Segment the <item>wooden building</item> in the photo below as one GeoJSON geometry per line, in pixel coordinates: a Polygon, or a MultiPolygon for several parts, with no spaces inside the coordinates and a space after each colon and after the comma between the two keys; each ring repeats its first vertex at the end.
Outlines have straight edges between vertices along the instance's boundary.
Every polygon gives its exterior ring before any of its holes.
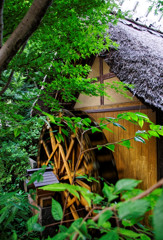
{"type": "MultiPolygon", "coordinates": [[[[111,48],[108,53],[105,53],[100,56],[96,57],[93,63],[91,72],[89,74],[89,78],[98,77],[98,82],[103,83],[117,81],[122,81],[130,84],[134,84],[134,88],[129,90],[129,94],[132,98],[132,100],[125,97],[108,88],[107,93],[111,96],[111,100],[106,97],[92,97],[80,94],[77,102],[74,108],[85,111],[98,122],[100,117],[116,117],[118,113],[127,112],[141,112],[147,114],[152,121],[163,126],[163,41],[163,34],[149,29],[129,21],[124,20],[119,22],[117,26],[110,26],[109,31],[112,40],[118,42],[119,46],[118,50],[111,48]]],[[[114,155],[118,171],[119,178],[134,178],[143,180],[141,187],[143,188],[147,188],[154,184],[159,179],[163,177],[163,138],[157,139],[153,137],[145,144],[133,141],[131,141],[133,148],[129,149],[123,147],[117,144],[114,155]]],[[[115,142],[121,139],[133,137],[136,131],[141,128],[128,122],[122,121],[122,125],[128,130],[126,131],[112,126],[114,134],[105,131],[105,134],[109,142],[115,142]]],[[[146,123],[143,128],[147,131],[148,127],[146,123]]]]}

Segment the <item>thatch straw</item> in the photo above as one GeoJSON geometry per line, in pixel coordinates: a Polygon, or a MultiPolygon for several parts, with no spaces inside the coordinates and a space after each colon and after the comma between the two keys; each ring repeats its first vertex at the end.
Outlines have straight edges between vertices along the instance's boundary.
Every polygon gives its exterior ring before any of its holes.
{"type": "Polygon", "coordinates": [[[111,71],[115,73],[120,80],[135,85],[135,88],[130,90],[134,93],[133,94],[139,97],[144,99],[145,102],[159,109],[163,110],[163,34],[153,31],[125,20],[118,22],[118,25],[109,27],[109,31],[112,40],[116,41],[120,45],[118,50],[110,49],[109,54],[105,56],[105,60],[111,67],[111,71]]]}

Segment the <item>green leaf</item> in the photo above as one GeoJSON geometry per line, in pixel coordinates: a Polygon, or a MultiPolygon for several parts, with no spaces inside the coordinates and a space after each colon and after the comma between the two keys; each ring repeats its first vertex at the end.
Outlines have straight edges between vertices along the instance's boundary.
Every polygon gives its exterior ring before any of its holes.
{"type": "Polygon", "coordinates": [[[69,132],[68,134],[68,131],[62,128],[61,127],[61,131],[62,131],[64,135],[68,136],[69,132]]]}
{"type": "Polygon", "coordinates": [[[32,232],[33,230],[33,226],[37,223],[39,215],[40,214],[37,214],[33,216],[27,221],[27,228],[28,232],[32,232]]]}
{"type": "Polygon", "coordinates": [[[104,187],[103,187],[102,191],[105,197],[107,197],[109,202],[113,201],[113,200],[118,198],[118,195],[114,194],[114,188],[113,187],[109,187],[106,183],[104,183],[104,187]]]}
{"type": "Polygon", "coordinates": [[[105,233],[108,232],[109,229],[111,229],[111,223],[108,221],[104,222],[102,223],[104,224],[100,225],[101,231],[101,233],[105,233]]]}
{"type": "Polygon", "coordinates": [[[101,150],[103,147],[99,145],[97,145],[98,150],[101,150]]]}
{"type": "Polygon", "coordinates": [[[95,204],[99,204],[104,198],[98,194],[94,194],[95,196],[93,199],[93,203],[95,204]]]}
{"type": "Polygon", "coordinates": [[[138,184],[142,182],[141,180],[129,179],[122,179],[118,181],[115,186],[115,192],[118,193],[119,193],[125,190],[131,190],[135,188],[138,184]]]}
{"type": "Polygon", "coordinates": [[[139,136],[138,136],[134,137],[134,139],[135,141],[145,143],[145,140],[139,136]]]}
{"type": "Polygon", "coordinates": [[[149,202],[147,200],[143,199],[139,199],[139,200],[125,202],[120,204],[118,211],[119,217],[121,219],[125,219],[129,220],[133,219],[137,219],[143,216],[148,209],[149,205],[149,202]]]}
{"type": "Polygon", "coordinates": [[[111,145],[106,145],[105,147],[114,152],[115,146],[114,144],[109,144],[111,145]]]}
{"type": "Polygon", "coordinates": [[[142,128],[144,124],[144,120],[143,119],[139,119],[141,120],[138,120],[138,123],[141,128],[142,128]]]}
{"type": "Polygon", "coordinates": [[[51,191],[63,191],[68,190],[68,191],[79,199],[80,198],[78,192],[77,192],[78,190],[81,194],[86,193],[88,194],[88,190],[83,187],[79,186],[76,186],[65,183],[66,184],[62,183],[56,183],[52,184],[38,188],[41,189],[51,191]]]}
{"type": "Polygon", "coordinates": [[[163,136],[163,129],[161,130],[157,130],[157,133],[162,136],[163,136]]]}
{"type": "Polygon", "coordinates": [[[141,234],[140,239],[143,240],[151,240],[151,238],[144,234],[141,234]]]}
{"type": "Polygon", "coordinates": [[[157,130],[161,130],[161,127],[163,126],[157,125],[156,125],[152,123],[151,125],[150,123],[150,129],[156,131],[157,130]]]}
{"type": "Polygon", "coordinates": [[[92,127],[91,129],[92,133],[98,132],[102,132],[99,128],[95,127],[92,127]]]}
{"type": "Polygon", "coordinates": [[[44,231],[45,227],[42,226],[38,223],[34,223],[33,226],[33,231],[41,232],[44,231]]]}
{"type": "Polygon", "coordinates": [[[52,240],[65,240],[68,235],[69,234],[65,233],[62,232],[57,234],[52,238],[50,239],[52,240]]]}
{"type": "Polygon", "coordinates": [[[61,232],[67,232],[68,228],[67,227],[63,225],[59,225],[59,228],[61,232]]]}
{"type": "Polygon", "coordinates": [[[130,140],[124,140],[124,141],[117,144],[127,147],[129,150],[131,147],[130,140]]]}
{"type": "Polygon", "coordinates": [[[1,208],[0,214],[1,212],[0,221],[0,225],[2,223],[7,216],[8,214],[8,210],[7,206],[5,207],[2,209],[1,208]]]}
{"type": "Polygon", "coordinates": [[[122,219],[122,225],[125,227],[130,227],[136,224],[137,221],[133,220],[135,219],[129,220],[124,219],[123,221],[122,219]]]}
{"type": "Polygon", "coordinates": [[[88,219],[87,222],[87,227],[90,228],[95,228],[95,229],[99,227],[97,225],[92,219],[88,219]]]}
{"type": "Polygon", "coordinates": [[[98,220],[98,225],[99,227],[103,225],[104,222],[108,221],[113,214],[112,211],[108,210],[106,211],[100,215],[99,219],[98,220]]]}
{"type": "Polygon", "coordinates": [[[14,135],[15,137],[19,136],[21,132],[21,128],[17,127],[19,128],[14,129],[14,135]]]}
{"type": "Polygon", "coordinates": [[[158,240],[162,240],[163,238],[163,233],[162,235],[163,227],[163,194],[162,194],[157,202],[155,207],[154,210],[153,219],[154,231],[155,239],[158,240]]]}
{"type": "Polygon", "coordinates": [[[128,112],[127,115],[131,117],[131,119],[135,121],[136,123],[138,121],[138,117],[135,113],[131,112],[128,112]]]}
{"type": "Polygon", "coordinates": [[[75,196],[79,199],[80,198],[78,192],[70,187],[69,186],[67,190],[71,193],[71,194],[75,196]]]}
{"type": "Polygon", "coordinates": [[[16,231],[14,231],[12,236],[12,240],[17,240],[17,235],[16,231]]]}
{"type": "Polygon", "coordinates": [[[101,129],[104,129],[112,133],[114,132],[109,128],[106,126],[101,126],[101,129]]]}
{"type": "Polygon", "coordinates": [[[109,232],[101,237],[101,238],[98,239],[100,240],[118,240],[119,238],[118,234],[114,231],[111,231],[109,232]]]}
{"type": "Polygon", "coordinates": [[[87,227],[86,224],[87,226],[86,222],[83,222],[81,226],[80,225],[80,230],[83,235],[86,236],[87,236],[88,232],[87,229],[87,227]]]}
{"type": "Polygon", "coordinates": [[[159,134],[155,131],[150,130],[147,132],[151,135],[149,136],[159,137],[159,134]]]}
{"type": "Polygon", "coordinates": [[[90,121],[88,121],[88,118],[84,118],[86,119],[82,119],[82,123],[86,126],[90,126],[90,121]]]}
{"type": "Polygon", "coordinates": [[[63,211],[61,206],[59,202],[53,199],[52,200],[52,210],[51,208],[53,218],[58,221],[62,219],[63,215],[63,211]]]}
{"type": "Polygon", "coordinates": [[[145,119],[147,122],[149,120],[148,116],[146,114],[139,112],[134,113],[140,118],[138,119],[145,119]]]}
{"type": "Polygon", "coordinates": [[[126,191],[122,193],[122,197],[121,198],[125,200],[129,200],[134,197],[142,193],[144,191],[140,189],[135,188],[137,189],[134,188],[133,190],[126,191]]]}
{"type": "Polygon", "coordinates": [[[115,122],[113,122],[113,125],[121,128],[124,130],[126,130],[126,128],[120,124],[115,122]]]}
{"type": "Polygon", "coordinates": [[[76,228],[80,228],[79,227],[81,224],[83,220],[83,218],[78,218],[80,219],[75,220],[68,229],[68,232],[66,232],[70,234],[73,233],[76,228]]]}
{"type": "Polygon", "coordinates": [[[119,228],[119,232],[122,236],[123,235],[127,237],[130,237],[135,239],[141,236],[141,234],[134,232],[133,231],[122,228],[119,228]]]}

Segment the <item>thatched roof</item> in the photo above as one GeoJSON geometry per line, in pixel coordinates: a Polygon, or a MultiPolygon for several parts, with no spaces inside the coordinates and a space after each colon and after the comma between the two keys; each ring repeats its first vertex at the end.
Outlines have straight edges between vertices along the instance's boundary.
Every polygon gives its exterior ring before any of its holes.
{"type": "Polygon", "coordinates": [[[110,26],[109,31],[112,40],[116,41],[120,45],[118,50],[110,49],[109,55],[105,55],[105,60],[111,67],[111,71],[115,73],[120,80],[130,84],[134,84],[135,88],[130,90],[134,93],[133,94],[139,97],[144,99],[145,102],[159,109],[163,110],[163,34],[153,31],[148,28],[143,27],[125,20],[121,20],[116,26],[110,26]]]}

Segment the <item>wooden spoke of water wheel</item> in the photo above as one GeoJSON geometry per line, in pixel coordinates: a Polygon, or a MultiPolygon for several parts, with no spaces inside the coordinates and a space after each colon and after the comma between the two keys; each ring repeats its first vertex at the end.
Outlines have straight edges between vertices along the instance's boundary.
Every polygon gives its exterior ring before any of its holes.
{"type": "MultiPolygon", "coordinates": [[[[78,130],[76,130],[76,134],[70,130],[66,123],[62,123],[60,127],[53,124],[49,122],[49,124],[44,125],[41,135],[39,145],[39,152],[37,160],[38,167],[51,164],[53,166],[53,170],[59,181],[59,182],[72,184],[84,187],[91,191],[97,192],[99,188],[99,184],[96,182],[89,182],[82,178],[83,175],[92,176],[96,178],[98,177],[98,172],[97,170],[95,157],[93,152],[89,151],[84,154],[82,153],[79,139],[80,135],[78,130]],[[63,135],[62,140],[57,137],[58,133],[63,135]],[[64,130],[68,132],[67,136],[63,134],[64,130]]],[[[66,211],[70,213],[75,220],[79,217],[83,217],[89,209],[90,209],[86,200],[83,196],[80,196],[80,200],[71,194],[67,195],[69,192],[65,191],[60,193],[61,195],[62,207],[67,199],[66,211]],[[77,211],[82,208],[83,208],[84,206],[85,211],[77,211]]],[[[83,139],[84,141],[84,149],[87,149],[91,147],[89,140],[89,138],[85,135],[83,139]]]]}

